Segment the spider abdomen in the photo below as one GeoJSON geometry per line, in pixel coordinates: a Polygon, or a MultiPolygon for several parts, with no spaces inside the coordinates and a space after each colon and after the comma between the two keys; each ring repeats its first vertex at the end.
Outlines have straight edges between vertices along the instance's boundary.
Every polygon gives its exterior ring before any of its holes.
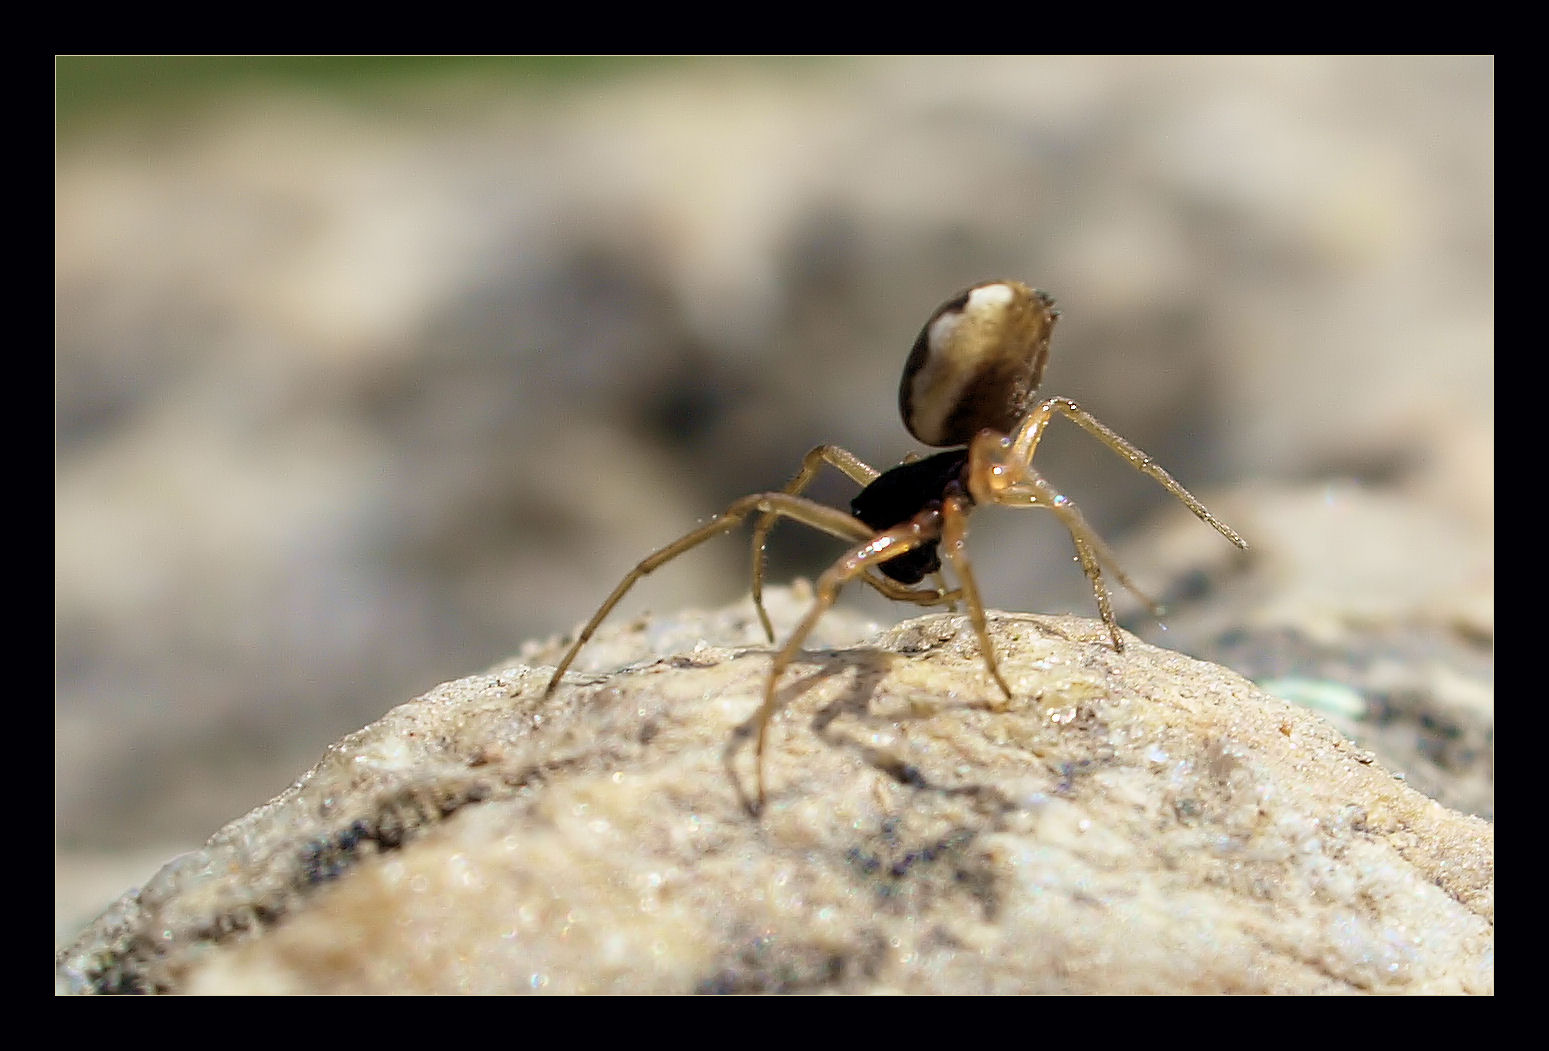
{"type": "MultiPolygon", "coordinates": [[[[939,505],[950,489],[957,488],[967,495],[961,481],[968,462],[968,449],[958,447],[925,458],[900,464],[882,473],[851,500],[851,514],[878,533],[905,523],[934,505],[939,505]]],[[[876,567],[886,576],[902,584],[913,585],[941,568],[937,541],[933,540],[881,563],[876,567]]]]}
{"type": "Polygon", "coordinates": [[[1015,280],[996,280],[973,286],[940,306],[923,327],[907,360],[899,392],[899,407],[907,429],[920,441],[935,448],[967,444],[983,428],[1009,434],[1020,424],[1041,381],[1053,325],[1058,316],[1050,296],[1015,280]]]}

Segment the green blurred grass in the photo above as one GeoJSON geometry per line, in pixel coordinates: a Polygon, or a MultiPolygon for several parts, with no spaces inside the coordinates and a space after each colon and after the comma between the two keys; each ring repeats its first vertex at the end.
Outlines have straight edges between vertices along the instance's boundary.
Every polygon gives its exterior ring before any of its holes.
{"type": "Polygon", "coordinates": [[[60,56],[56,58],[56,128],[62,137],[145,113],[217,101],[223,96],[275,89],[334,95],[363,102],[390,101],[418,88],[456,80],[479,81],[503,90],[543,92],[614,77],[704,63],[757,63],[790,67],[824,61],[798,58],[720,58],[645,56],[60,56]]]}

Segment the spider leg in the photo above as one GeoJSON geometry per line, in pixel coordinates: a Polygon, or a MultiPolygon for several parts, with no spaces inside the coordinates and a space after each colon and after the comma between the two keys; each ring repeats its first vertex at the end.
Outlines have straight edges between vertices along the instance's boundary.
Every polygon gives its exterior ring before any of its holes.
{"type": "MultiPolygon", "coordinates": [[[[1101,567],[1097,555],[1089,544],[1076,532],[1071,532],[1071,537],[1084,572],[1092,585],[1102,620],[1108,630],[1116,652],[1123,652],[1124,643],[1112,610],[1110,594],[1102,579],[1101,567]]],[[[1116,565],[1109,563],[1123,583],[1149,604],[1157,617],[1161,615],[1160,607],[1134,588],[1116,565]]]]}
{"type": "Polygon", "coordinates": [[[926,606],[947,606],[955,611],[956,602],[963,597],[960,589],[948,590],[939,571],[932,576],[938,582],[935,588],[914,588],[903,585],[889,578],[868,572],[860,578],[886,598],[926,606]]]}
{"type": "MultiPolygon", "coordinates": [[[[904,601],[925,606],[944,605],[952,612],[957,612],[957,601],[962,598],[961,590],[949,590],[942,574],[939,570],[931,575],[936,586],[934,590],[922,588],[917,589],[900,586],[889,578],[875,576],[868,573],[863,579],[885,597],[898,601],[904,601]]],[[[910,464],[923,458],[921,453],[911,450],[902,457],[901,464],[910,464]]]]}
{"type": "Polygon", "coordinates": [[[758,804],[761,808],[766,798],[764,757],[770,724],[777,710],[776,687],[781,674],[790,664],[822,615],[832,607],[843,584],[866,573],[868,568],[926,544],[942,535],[942,515],[939,511],[929,510],[917,515],[908,522],[876,534],[848,551],[820,576],[815,586],[816,597],[812,607],[773,659],[765,690],[763,703],[756,715],[758,728],[755,754],[758,804]]]}
{"type": "Polygon", "coordinates": [[[1112,609],[1110,594],[1102,576],[1101,565],[1105,562],[1122,584],[1145,603],[1155,616],[1160,616],[1163,612],[1158,604],[1136,586],[1120,568],[1110,548],[1092,528],[1072,501],[1064,497],[1028,464],[1025,480],[1002,491],[995,501],[1007,506],[1044,507],[1056,514],[1066,528],[1075,546],[1077,557],[1092,587],[1101,617],[1110,634],[1116,652],[1123,652],[1124,643],[1112,609]]]}
{"type": "MultiPolygon", "coordinates": [[[[995,502],[1004,506],[1019,507],[1045,507],[1060,515],[1077,547],[1077,556],[1089,578],[1100,577],[1099,563],[1106,564],[1119,582],[1148,608],[1153,616],[1160,617],[1165,614],[1164,608],[1128,576],[1107,544],[1086,521],[1074,503],[1059,493],[1039,475],[1040,486],[1025,482],[1010,486],[998,492],[995,502]]],[[[1099,595],[1099,607],[1106,604],[1107,593],[1105,588],[1099,595]]]]}
{"type": "MultiPolygon", "coordinates": [[[[810,485],[824,462],[834,467],[863,487],[876,479],[880,472],[840,446],[824,444],[814,447],[804,456],[801,467],[783,491],[791,495],[799,495],[810,485]]],[[[762,599],[767,539],[778,517],[778,512],[767,512],[758,519],[752,534],[752,578],[751,589],[754,605],[767,638],[772,643],[776,636],[762,599]]],[[[887,598],[925,606],[944,605],[955,607],[956,592],[949,592],[938,574],[934,575],[938,586],[933,590],[910,588],[876,574],[866,573],[861,579],[887,598]]]]}
{"type": "Polygon", "coordinates": [[[733,529],[754,512],[786,517],[849,541],[868,541],[874,536],[871,529],[845,512],[790,493],[764,492],[743,497],[733,502],[726,510],[703,525],[642,559],[623,579],[586,624],[557,667],[545,691],[545,697],[552,695],[564,673],[603,620],[637,581],[667,562],[709,539],[733,529]]]}
{"type": "Polygon", "coordinates": [[[1246,549],[1248,545],[1237,533],[1214,515],[1150,456],[1097,419],[1071,399],[1057,396],[1045,399],[1035,406],[1019,426],[1011,441],[1010,458],[1018,462],[1030,464],[1044,429],[1055,412],[1061,413],[1104,443],[1115,452],[1129,461],[1134,468],[1152,477],[1202,520],[1239,548],[1246,549]]]}
{"type": "Polygon", "coordinates": [[[946,498],[942,507],[943,522],[941,536],[941,549],[951,563],[960,583],[960,587],[988,670],[1008,701],[1013,693],[999,670],[992,643],[987,630],[986,616],[966,552],[966,522],[969,506],[963,498],[954,496],[946,498]]]}
{"type": "MultiPolygon", "coordinates": [[[[823,463],[827,463],[841,471],[858,484],[866,486],[881,473],[840,446],[825,444],[814,447],[804,456],[801,467],[783,491],[791,495],[800,495],[812,481],[823,463]]],[[[769,512],[760,517],[754,528],[752,536],[752,597],[761,623],[770,642],[774,641],[774,631],[762,600],[762,593],[767,538],[777,519],[777,513],[769,512]]]]}
{"type": "Polygon", "coordinates": [[[1086,521],[1075,504],[1053,487],[1028,460],[1019,455],[1016,439],[985,430],[970,446],[968,485],[976,500],[1014,507],[1045,507],[1058,516],[1072,538],[1079,561],[1092,586],[1102,619],[1118,652],[1122,652],[1124,645],[1111,605],[1111,598],[1102,577],[1101,564],[1106,563],[1122,583],[1144,601],[1155,614],[1161,614],[1158,605],[1132,582],[1119,566],[1116,557],[1108,546],[1086,521]]]}

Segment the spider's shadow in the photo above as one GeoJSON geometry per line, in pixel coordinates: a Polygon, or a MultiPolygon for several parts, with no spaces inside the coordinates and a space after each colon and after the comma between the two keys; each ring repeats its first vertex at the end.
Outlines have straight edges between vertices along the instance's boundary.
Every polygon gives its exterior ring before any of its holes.
{"type": "MultiPolygon", "coordinates": [[[[822,681],[852,670],[856,673],[849,688],[823,705],[814,715],[807,729],[831,747],[854,749],[869,764],[904,785],[920,788],[933,787],[921,770],[892,751],[867,743],[861,735],[832,732],[829,727],[844,714],[852,714],[863,727],[883,718],[870,714],[870,705],[877,688],[897,660],[908,660],[908,655],[877,648],[854,648],[841,651],[817,651],[803,654],[806,661],[821,663],[818,668],[776,689],[776,713],[822,681]]],[[[735,768],[735,756],[745,743],[755,740],[760,716],[756,711],[736,728],[723,751],[722,760],[742,806],[753,817],[760,812],[758,801],[746,789],[735,768]]],[[[930,711],[904,715],[889,715],[884,721],[891,723],[903,720],[929,718],[930,711]]],[[[766,746],[771,751],[779,747],[778,741],[770,739],[766,746]]],[[[978,786],[965,791],[979,792],[978,786]]]]}

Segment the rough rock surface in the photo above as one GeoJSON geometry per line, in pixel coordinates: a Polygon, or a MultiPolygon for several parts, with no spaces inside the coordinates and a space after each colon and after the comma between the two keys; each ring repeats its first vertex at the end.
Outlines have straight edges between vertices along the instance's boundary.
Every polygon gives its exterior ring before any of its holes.
{"type": "Polygon", "coordinates": [[[1494,819],[1494,562],[1491,482],[1477,473],[1436,463],[1425,475],[1466,494],[1451,505],[1415,492],[1416,485],[1378,491],[1346,482],[1283,486],[1250,485],[1209,499],[1213,508],[1251,540],[1252,548],[1243,558],[1185,515],[1161,514],[1120,547],[1119,561],[1142,580],[1164,582],[1158,594],[1169,609],[1161,627],[1141,615],[1132,626],[1171,647],[1232,668],[1277,696],[1313,709],[1421,791],[1456,810],[1494,819]]]}
{"type": "MultiPolygon", "coordinates": [[[[837,651],[818,648],[859,628],[838,616],[786,676],[768,758],[769,805],[754,815],[751,722],[769,664],[746,603],[715,613],[624,624],[604,631],[553,699],[541,697],[559,642],[528,648],[520,662],[444,685],[340,741],[296,784],[129,893],[57,958],[57,985],[64,991],[391,993],[396,992],[1491,992],[1493,988],[1493,826],[1423,797],[1312,713],[1267,694],[1233,672],[1134,640],[1116,654],[1095,621],[992,612],[992,634],[1015,699],[1006,705],[988,679],[964,616],[927,614],[837,651]]],[[[777,623],[788,625],[805,595],[777,592],[777,623]]]]}

